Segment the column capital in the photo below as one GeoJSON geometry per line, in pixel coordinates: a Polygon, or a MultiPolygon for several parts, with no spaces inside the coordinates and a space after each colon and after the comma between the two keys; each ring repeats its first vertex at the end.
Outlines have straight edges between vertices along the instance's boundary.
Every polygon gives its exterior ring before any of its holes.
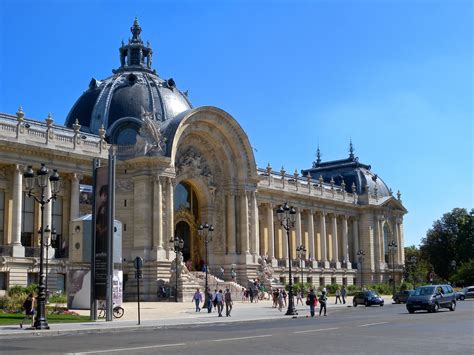
{"type": "Polygon", "coordinates": [[[328,212],[324,210],[319,210],[317,211],[320,216],[324,217],[328,215],[328,212]]]}

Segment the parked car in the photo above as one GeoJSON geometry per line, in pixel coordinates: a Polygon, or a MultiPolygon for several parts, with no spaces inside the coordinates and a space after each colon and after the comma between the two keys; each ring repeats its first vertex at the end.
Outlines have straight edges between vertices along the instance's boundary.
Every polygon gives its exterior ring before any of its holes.
{"type": "Polygon", "coordinates": [[[406,303],[406,302],[408,298],[414,291],[415,290],[407,290],[403,291],[400,291],[393,296],[392,298],[394,302],[398,304],[401,303],[406,303]]]}
{"type": "Polygon", "coordinates": [[[474,298],[474,286],[471,286],[464,288],[456,293],[456,300],[464,300],[467,298],[474,298]]]}
{"type": "Polygon", "coordinates": [[[456,296],[454,291],[450,285],[431,285],[427,286],[422,286],[417,288],[409,297],[406,303],[406,307],[409,313],[413,313],[418,310],[426,310],[429,312],[437,312],[441,308],[448,308],[452,311],[454,311],[456,307],[456,296]]]}
{"type": "Polygon", "coordinates": [[[375,291],[363,291],[355,294],[353,300],[353,307],[357,307],[358,304],[362,304],[366,306],[377,305],[383,306],[384,305],[384,301],[382,297],[378,295],[375,291]]]}

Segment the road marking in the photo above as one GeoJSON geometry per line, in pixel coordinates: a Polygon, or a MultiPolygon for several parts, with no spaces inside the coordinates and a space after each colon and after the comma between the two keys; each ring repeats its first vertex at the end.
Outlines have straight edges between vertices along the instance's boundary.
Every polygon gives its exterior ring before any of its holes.
{"type": "Polygon", "coordinates": [[[337,330],[341,328],[325,328],[323,329],[315,329],[300,331],[296,331],[292,333],[295,334],[299,334],[303,333],[318,332],[322,331],[337,330]]]}
{"type": "Polygon", "coordinates": [[[122,348],[114,349],[102,350],[90,351],[86,352],[70,353],[71,354],[75,354],[79,355],[86,354],[93,354],[102,353],[115,352],[119,352],[135,350],[149,349],[158,348],[168,347],[179,346],[183,346],[187,344],[185,343],[175,343],[173,344],[168,344],[149,346],[138,347],[128,348],[122,348]]]}
{"type": "Polygon", "coordinates": [[[260,335],[244,337],[228,338],[224,339],[220,339],[210,340],[213,342],[220,342],[227,341],[242,340],[258,338],[271,337],[273,336],[270,334],[268,335],[260,335]]]}
{"type": "Polygon", "coordinates": [[[390,322],[379,322],[377,323],[372,323],[360,325],[356,326],[358,327],[366,327],[376,325],[386,324],[390,322]]]}

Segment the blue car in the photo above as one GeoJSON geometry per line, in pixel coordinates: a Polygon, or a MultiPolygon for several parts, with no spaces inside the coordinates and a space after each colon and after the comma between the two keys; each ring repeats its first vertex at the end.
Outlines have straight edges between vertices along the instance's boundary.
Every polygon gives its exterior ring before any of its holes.
{"type": "Polygon", "coordinates": [[[366,306],[367,307],[372,305],[376,305],[383,306],[384,304],[384,299],[380,296],[374,291],[361,291],[363,292],[359,292],[354,296],[353,301],[353,306],[357,308],[357,305],[362,304],[366,306]]]}

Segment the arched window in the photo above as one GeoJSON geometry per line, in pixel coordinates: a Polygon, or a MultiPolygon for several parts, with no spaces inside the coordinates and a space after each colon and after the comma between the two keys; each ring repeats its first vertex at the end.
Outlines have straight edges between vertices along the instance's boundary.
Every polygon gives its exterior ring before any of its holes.
{"type": "Polygon", "coordinates": [[[192,186],[184,182],[181,182],[176,186],[174,194],[174,207],[175,211],[182,209],[186,209],[194,215],[195,221],[198,221],[198,213],[199,209],[197,195],[192,186]]]}
{"type": "Polygon", "coordinates": [[[388,248],[389,240],[389,234],[390,232],[387,224],[384,224],[383,230],[383,234],[384,240],[383,238],[384,245],[383,243],[384,251],[384,259],[386,263],[389,263],[389,246],[388,248]]]}

